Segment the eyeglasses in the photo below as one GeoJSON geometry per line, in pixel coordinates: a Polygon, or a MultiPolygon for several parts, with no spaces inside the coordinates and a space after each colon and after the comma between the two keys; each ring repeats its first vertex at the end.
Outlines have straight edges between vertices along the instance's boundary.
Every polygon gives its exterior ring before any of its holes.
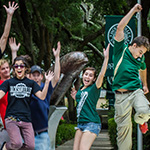
{"type": "Polygon", "coordinates": [[[14,68],[16,68],[16,69],[20,67],[20,68],[24,68],[25,66],[25,64],[18,65],[16,64],[15,63],[14,68]]]}

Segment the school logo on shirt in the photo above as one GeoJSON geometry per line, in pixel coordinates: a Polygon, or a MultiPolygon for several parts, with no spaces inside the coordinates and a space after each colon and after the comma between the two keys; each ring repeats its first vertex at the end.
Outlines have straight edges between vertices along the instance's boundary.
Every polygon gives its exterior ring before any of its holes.
{"type": "MultiPolygon", "coordinates": [[[[108,40],[112,47],[114,47],[114,39],[116,32],[118,24],[117,22],[116,24],[112,25],[108,31],[107,36],[108,40]]],[[[131,28],[127,25],[124,29],[124,36],[125,44],[131,43],[131,42],[133,39],[133,33],[131,28]]]]}
{"type": "Polygon", "coordinates": [[[19,83],[14,86],[10,86],[10,95],[13,96],[17,97],[18,98],[30,97],[31,92],[32,88],[31,87],[27,87],[24,83],[19,83]]]}
{"type": "Polygon", "coordinates": [[[88,92],[85,91],[84,93],[82,90],[81,97],[81,98],[77,108],[77,119],[80,115],[80,113],[85,102],[88,96],[88,92]]]}

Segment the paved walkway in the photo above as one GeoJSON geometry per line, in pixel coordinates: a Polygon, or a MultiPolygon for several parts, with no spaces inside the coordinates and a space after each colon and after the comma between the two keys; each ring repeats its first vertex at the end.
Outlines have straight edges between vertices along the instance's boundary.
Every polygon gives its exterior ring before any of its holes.
{"type": "MultiPolygon", "coordinates": [[[[109,138],[108,131],[106,129],[102,129],[102,130],[99,135],[95,140],[90,150],[113,150],[113,146],[112,148],[109,138]]],[[[61,145],[57,148],[55,149],[58,150],[73,150],[73,140],[74,139],[70,140],[61,145]]]]}

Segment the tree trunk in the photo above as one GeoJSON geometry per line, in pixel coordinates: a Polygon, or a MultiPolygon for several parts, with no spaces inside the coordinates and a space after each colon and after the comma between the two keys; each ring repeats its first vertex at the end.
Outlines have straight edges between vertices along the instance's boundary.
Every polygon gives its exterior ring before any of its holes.
{"type": "Polygon", "coordinates": [[[76,111],[75,100],[71,98],[73,97],[70,96],[71,89],[67,91],[66,96],[68,99],[68,108],[69,120],[75,122],[76,122],[77,118],[76,120],[76,111]]]}

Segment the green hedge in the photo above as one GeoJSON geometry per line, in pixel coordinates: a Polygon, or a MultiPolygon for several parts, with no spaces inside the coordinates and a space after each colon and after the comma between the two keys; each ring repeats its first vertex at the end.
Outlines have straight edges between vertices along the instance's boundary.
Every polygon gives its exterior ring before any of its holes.
{"type": "Polygon", "coordinates": [[[116,128],[116,124],[114,120],[114,118],[112,118],[108,120],[108,131],[111,143],[115,150],[117,149],[117,144],[116,140],[117,134],[116,128]]]}
{"type": "Polygon", "coordinates": [[[76,129],[75,131],[74,127],[78,125],[74,124],[71,124],[63,123],[64,124],[60,124],[58,127],[56,137],[56,145],[58,146],[73,138],[74,138],[75,134],[76,129]]]}

